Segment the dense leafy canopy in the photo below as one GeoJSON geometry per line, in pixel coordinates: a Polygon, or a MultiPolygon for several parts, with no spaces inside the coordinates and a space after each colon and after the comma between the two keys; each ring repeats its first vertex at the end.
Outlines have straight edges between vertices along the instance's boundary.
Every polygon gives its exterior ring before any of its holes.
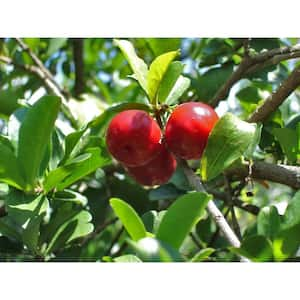
{"type": "Polygon", "coordinates": [[[132,262],[153,261],[165,262],[178,261],[238,261],[241,255],[252,261],[299,261],[300,202],[299,185],[300,167],[300,89],[296,85],[280,106],[259,124],[247,123],[252,113],[276,92],[299,64],[300,50],[294,49],[298,39],[181,38],[80,39],[62,38],[25,38],[21,40],[30,48],[24,48],[18,39],[7,38],[0,41],[0,261],[70,261],[132,262]],[[118,113],[128,109],[141,109],[160,119],[163,127],[176,105],[188,101],[201,101],[215,106],[220,119],[210,134],[202,159],[188,162],[188,167],[203,181],[204,191],[196,192],[183,164],[179,163],[173,177],[164,186],[144,187],[135,182],[109,154],[105,142],[105,133],[110,120],[118,113]],[[233,247],[220,232],[214,220],[204,209],[212,198],[241,242],[241,247],[233,247]],[[268,168],[274,168],[274,173],[256,168],[257,164],[267,164],[268,168]],[[234,81],[234,76],[243,63],[246,67],[234,81]],[[246,64],[247,57],[260,59],[246,64]],[[285,51],[293,55],[284,56],[285,51]]]}

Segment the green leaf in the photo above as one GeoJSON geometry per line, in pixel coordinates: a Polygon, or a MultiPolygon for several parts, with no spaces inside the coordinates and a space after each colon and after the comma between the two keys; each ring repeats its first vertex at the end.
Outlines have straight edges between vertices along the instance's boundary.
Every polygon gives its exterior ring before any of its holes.
{"type": "Polygon", "coordinates": [[[180,254],[177,250],[173,248],[169,245],[163,242],[151,237],[148,237],[141,239],[137,242],[133,242],[132,240],[128,240],[129,246],[137,253],[138,257],[142,259],[142,261],[151,262],[180,262],[184,261],[180,254]]]}
{"type": "Polygon", "coordinates": [[[129,254],[125,255],[124,255],[114,258],[113,261],[116,262],[120,262],[124,263],[131,262],[135,263],[138,262],[142,262],[137,256],[129,254]]]}
{"type": "Polygon", "coordinates": [[[195,254],[195,255],[191,260],[191,262],[200,262],[206,260],[214,251],[215,253],[215,249],[211,248],[206,248],[199,251],[199,252],[195,254]]]}
{"type": "Polygon", "coordinates": [[[205,210],[206,205],[211,198],[211,196],[205,193],[196,192],[190,193],[180,197],[169,207],[162,220],[158,229],[157,236],[156,234],[157,239],[161,240],[167,243],[176,249],[179,249],[184,240],[191,230],[192,228],[202,216],[205,210]]]}
{"type": "Polygon", "coordinates": [[[148,44],[156,57],[164,53],[174,50],[176,50],[180,48],[181,40],[180,38],[147,38],[145,39],[148,44]]]}
{"type": "Polygon", "coordinates": [[[0,90],[0,117],[1,115],[10,116],[18,107],[19,109],[20,105],[18,102],[18,100],[21,96],[21,94],[19,90],[13,89],[7,89],[3,90],[0,90]]]}
{"type": "Polygon", "coordinates": [[[92,134],[100,134],[104,131],[103,130],[108,123],[113,117],[116,114],[125,110],[134,109],[143,110],[148,112],[150,111],[150,107],[148,105],[140,103],[120,103],[122,104],[117,104],[110,107],[104,111],[101,115],[97,117],[88,124],[88,127],[90,127],[92,132],[92,134]]]}
{"type": "Polygon", "coordinates": [[[292,257],[296,253],[300,246],[300,238],[299,234],[300,226],[300,190],[294,196],[287,207],[284,215],[281,222],[280,227],[280,231],[273,243],[274,254],[276,261],[281,261],[289,257],[292,257]]]}
{"type": "Polygon", "coordinates": [[[91,222],[92,218],[91,214],[85,210],[75,210],[67,202],[67,204],[59,207],[59,209],[48,225],[43,233],[43,239],[48,242],[46,253],[50,253],[60,248],[65,246],[74,240],[85,236],[93,231],[94,227],[91,222]]]}
{"type": "Polygon", "coordinates": [[[251,159],[252,159],[256,148],[259,144],[261,139],[261,135],[263,126],[263,124],[255,124],[257,125],[256,127],[254,136],[252,141],[247,149],[244,154],[245,157],[251,159]]]}
{"type": "Polygon", "coordinates": [[[33,217],[32,217],[24,230],[22,234],[23,242],[27,247],[30,250],[34,253],[37,253],[37,249],[40,233],[40,225],[42,221],[43,217],[43,215],[38,215],[33,217]]]}
{"type": "Polygon", "coordinates": [[[52,55],[61,48],[65,45],[68,39],[66,38],[51,38],[49,42],[49,44],[47,52],[47,56],[51,56],[52,55]]]}
{"type": "Polygon", "coordinates": [[[170,64],[161,81],[158,91],[158,99],[160,103],[164,103],[171,91],[179,77],[182,72],[184,67],[182,63],[178,61],[175,61],[170,64]]]}
{"type": "Polygon", "coordinates": [[[151,103],[155,103],[158,90],[161,82],[170,64],[175,58],[178,54],[180,52],[176,51],[173,51],[166,53],[159,56],[152,62],[149,68],[147,85],[149,98],[151,103]]]}
{"type": "Polygon", "coordinates": [[[159,211],[159,212],[153,210],[146,212],[142,217],[143,222],[145,225],[146,230],[151,233],[156,234],[160,224],[166,212],[166,210],[159,211]]]}
{"type": "Polygon", "coordinates": [[[135,210],[132,207],[122,200],[117,198],[114,198],[110,199],[110,204],[113,209],[115,213],[119,218],[120,219],[129,235],[131,236],[132,240],[137,241],[143,238],[147,235],[145,227],[142,221],[139,217],[135,210]]]}
{"type": "Polygon", "coordinates": [[[242,156],[252,142],[255,136],[256,126],[255,124],[251,124],[241,120],[232,114],[228,113],[221,118],[216,124],[209,136],[207,145],[204,152],[201,162],[201,173],[203,181],[210,180],[214,178],[233,163],[236,160],[242,156]]]}
{"type": "Polygon", "coordinates": [[[258,235],[262,235],[270,239],[270,240],[274,240],[279,230],[280,226],[280,215],[279,215],[276,207],[274,206],[269,206],[271,207],[266,207],[262,208],[257,218],[257,231],[258,235]]]}
{"type": "Polygon", "coordinates": [[[203,74],[199,76],[198,80],[195,83],[194,82],[198,97],[203,101],[207,101],[211,99],[215,94],[218,90],[225,82],[232,73],[233,71],[233,64],[227,64],[229,65],[224,65],[220,67],[216,67],[209,70],[203,74]]]}
{"type": "Polygon", "coordinates": [[[22,240],[22,236],[21,235],[12,221],[10,217],[6,216],[0,218],[0,233],[5,236],[10,238],[13,239],[20,241],[22,240]]]}
{"type": "Polygon", "coordinates": [[[47,198],[43,195],[35,196],[37,195],[27,195],[22,192],[16,190],[10,192],[5,199],[5,203],[8,216],[12,218],[16,224],[22,226],[35,216],[44,214],[49,207],[49,203],[47,198]]]}
{"type": "Polygon", "coordinates": [[[88,202],[87,198],[83,195],[77,192],[70,190],[64,189],[66,190],[56,192],[53,197],[53,199],[57,201],[61,201],[72,202],[78,204],[82,206],[86,206],[88,202]]]}
{"type": "Polygon", "coordinates": [[[296,130],[291,129],[287,128],[273,128],[273,133],[279,142],[282,149],[284,153],[287,157],[290,162],[292,163],[296,162],[297,158],[298,146],[298,139],[296,130]]]}
{"type": "Polygon", "coordinates": [[[7,144],[0,140],[0,181],[4,182],[19,189],[23,188],[25,184],[24,180],[21,175],[21,170],[19,166],[18,161],[15,155],[12,151],[11,147],[8,147],[7,144]]]}
{"type": "Polygon", "coordinates": [[[189,87],[191,83],[191,80],[188,78],[181,75],[180,75],[176,82],[165,101],[166,104],[171,105],[177,102],[177,101],[184,93],[189,87]]]}
{"type": "Polygon", "coordinates": [[[46,178],[44,182],[44,191],[48,192],[56,187],[60,191],[64,189],[94,171],[98,168],[102,167],[108,163],[109,159],[103,156],[100,148],[89,148],[85,153],[73,159],[68,163],[50,172],[46,178]]]}
{"type": "Polygon", "coordinates": [[[115,45],[119,47],[129,64],[134,73],[135,76],[137,80],[146,93],[148,92],[147,86],[148,68],[146,64],[142,59],[137,56],[135,50],[133,46],[130,42],[126,40],[122,40],[114,39],[114,41],[115,45]]]}
{"type": "Polygon", "coordinates": [[[24,173],[28,191],[34,187],[39,171],[40,165],[44,157],[47,145],[49,143],[51,135],[60,107],[60,101],[59,97],[53,96],[44,96],[29,109],[21,126],[19,131],[18,158],[19,163],[23,167],[25,174],[24,173]]]}
{"type": "Polygon", "coordinates": [[[149,192],[149,200],[152,201],[166,200],[175,199],[183,194],[183,192],[179,190],[172,184],[167,184],[157,187],[159,188],[153,189],[149,192]]]}
{"type": "Polygon", "coordinates": [[[273,257],[273,253],[272,246],[269,240],[267,240],[264,236],[256,235],[245,239],[242,243],[241,247],[239,248],[230,248],[230,250],[234,253],[239,254],[246,257],[255,262],[268,262],[272,261],[273,257]]]}
{"type": "Polygon", "coordinates": [[[260,99],[261,101],[261,98],[258,92],[258,88],[257,88],[253,86],[248,86],[248,87],[241,89],[236,95],[236,96],[240,101],[257,104],[260,99]]]}

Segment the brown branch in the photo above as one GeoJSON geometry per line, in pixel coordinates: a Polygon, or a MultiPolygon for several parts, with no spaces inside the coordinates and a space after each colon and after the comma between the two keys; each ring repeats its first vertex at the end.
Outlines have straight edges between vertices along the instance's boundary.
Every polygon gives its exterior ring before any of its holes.
{"type": "MultiPolygon", "coordinates": [[[[233,85],[243,78],[248,75],[264,68],[271,65],[277,64],[282,61],[295,58],[300,57],[300,44],[296,45],[291,47],[286,47],[278,48],[263,52],[258,54],[254,56],[245,55],[242,61],[237,68],[231,75],[226,82],[222,85],[213,98],[209,103],[215,108],[221,100],[226,99],[233,85]]],[[[246,50],[245,54],[249,53],[246,50]]]]}
{"type": "Polygon", "coordinates": [[[59,96],[61,97],[65,100],[67,100],[66,97],[68,97],[68,93],[61,88],[54,78],[54,77],[50,72],[44,65],[43,63],[37,56],[30,48],[27,44],[23,42],[23,40],[19,38],[15,38],[15,39],[22,49],[24,51],[29,55],[32,60],[40,70],[43,74],[45,78],[46,78],[53,83],[52,84],[56,87],[57,91],[56,93],[58,96],[58,93],[62,95],[59,96]]]}
{"type": "Polygon", "coordinates": [[[65,96],[61,91],[61,89],[57,87],[57,84],[53,78],[50,79],[49,77],[44,70],[43,70],[38,66],[18,63],[9,57],[1,55],[0,57],[0,61],[8,65],[11,65],[23,71],[34,75],[38,77],[42,82],[44,86],[48,89],[55,95],[61,98],[62,102],[62,111],[69,120],[74,127],[77,128],[78,126],[76,119],[73,115],[71,111],[68,106],[66,97],[65,96]]]}
{"type": "MultiPolygon", "coordinates": [[[[258,161],[255,161],[252,167],[252,173],[251,177],[255,179],[260,179],[267,180],[278,183],[287,185],[294,189],[300,189],[300,167],[287,165],[283,165],[279,164],[279,165],[258,161]]],[[[237,178],[244,178],[248,176],[249,170],[248,165],[241,165],[241,166],[233,169],[229,169],[226,173],[230,176],[233,176],[237,178]]]]}
{"type": "Polygon", "coordinates": [[[277,110],[277,109],[284,101],[300,84],[300,66],[297,66],[284,82],[280,85],[278,89],[274,92],[259,106],[257,108],[248,119],[248,122],[264,122],[271,114],[277,110]]]}
{"type": "MultiPolygon", "coordinates": [[[[260,209],[258,206],[251,204],[245,202],[241,200],[237,197],[233,197],[232,200],[232,204],[236,207],[237,207],[254,215],[258,215],[260,209]]],[[[207,192],[211,194],[217,199],[225,202],[226,204],[228,201],[226,193],[220,192],[212,189],[208,189],[207,187],[207,192]]]]}
{"type": "MultiPolygon", "coordinates": [[[[231,246],[238,248],[239,248],[241,244],[238,238],[227,222],[222,213],[218,208],[213,201],[214,200],[210,200],[207,205],[207,210],[212,217],[231,246]]],[[[178,161],[181,165],[186,176],[190,184],[194,187],[196,191],[201,192],[206,192],[206,191],[202,183],[198,177],[193,171],[187,164],[185,160],[178,159],[178,161]]],[[[242,261],[248,262],[249,260],[241,256],[241,261],[242,261]]]]}
{"type": "Polygon", "coordinates": [[[75,84],[74,88],[75,92],[75,96],[79,97],[78,96],[83,93],[85,85],[84,80],[84,65],[83,54],[84,42],[82,38],[74,38],[73,40],[72,38],[73,57],[75,68],[75,84]]]}

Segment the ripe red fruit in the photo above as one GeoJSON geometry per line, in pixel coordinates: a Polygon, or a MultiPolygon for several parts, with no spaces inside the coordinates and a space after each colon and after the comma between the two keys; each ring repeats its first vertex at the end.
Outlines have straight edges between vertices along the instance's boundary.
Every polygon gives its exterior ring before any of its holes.
{"type": "Polygon", "coordinates": [[[180,105],[173,111],[167,123],[165,133],[165,137],[168,147],[175,155],[184,159],[198,159],[201,157],[207,142],[209,134],[218,120],[218,116],[212,107],[204,103],[198,102],[189,102],[180,105]]]}
{"type": "Polygon", "coordinates": [[[175,171],[177,165],[176,160],[172,154],[167,150],[164,144],[161,144],[161,149],[158,155],[152,160],[145,165],[138,167],[126,167],[128,172],[136,181],[142,185],[150,186],[163,184],[167,182],[175,171]]]}
{"type": "Polygon", "coordinates": [[[157,123],[150,115],[143,111],[139,110],[126,110],[116,115],[110,123],[107,132],[106,141],[109,151],[115,159],[128,166],[133,167],[144,165],[156,156],[160,149],[161,131],[157,123]]]}

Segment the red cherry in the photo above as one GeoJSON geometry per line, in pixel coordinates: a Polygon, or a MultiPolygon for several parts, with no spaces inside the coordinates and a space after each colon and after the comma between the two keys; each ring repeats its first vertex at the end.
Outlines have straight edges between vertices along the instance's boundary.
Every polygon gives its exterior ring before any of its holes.
{"type": "Polygon", "coordinates": [[[126,110],[116,115],[110,123],[107,132],[106,141],[109,151],[115,159],[128,166],[134,167],[143,165],[147,163],[156,156],[160,149],[161,131],[157,123],[150,115],[143,111],[139,110],[126,110]]]}
{"type": "Polygon", "coordinates": [[[157,156],[147,164],[143,166],[137,167],[126,167],[128,172],[136,181],[142,185],[150,186],[159,185],[166,183],[170,179],[172,175],[175,171],[177,165],[176,160],[172,154],[168,151],[164,144],[161,144],[161,150],[157,156]]]}
{"type": "Polygon", "coordinates": [[[198,102],[190,102],[179,105],[175,108],[167,122],[165,133],[165,137],[168,147],[175,155],[184,159],[198,159],[201,157],[207,143],[208,137],[215,124],[219,120],[218,116],[212,107],[204,103],[198,102]]]}

